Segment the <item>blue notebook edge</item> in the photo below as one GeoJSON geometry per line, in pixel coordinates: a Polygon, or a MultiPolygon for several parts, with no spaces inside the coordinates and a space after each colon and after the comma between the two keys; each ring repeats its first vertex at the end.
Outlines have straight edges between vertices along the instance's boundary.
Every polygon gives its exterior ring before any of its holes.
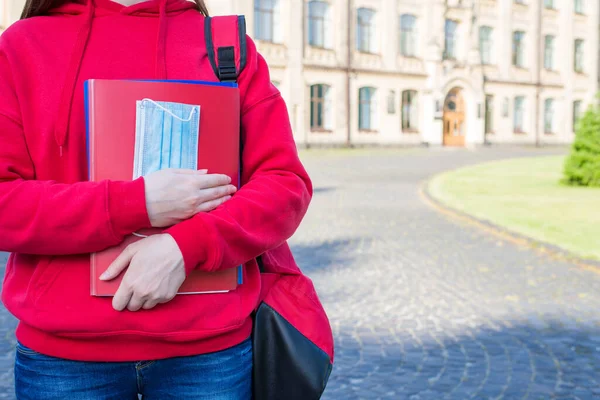
{"type": "MultiPolygon", "coordinates": [[[[85,114],[86,136],[86,147],[88,170],[88,181],[91,177],[91,173],[90,169],[91,165],[90,152],[90,139],[89,96],[89,88],[90,80],[84,80],[84,104],[85,114]]],[[[233,82],[217,82],[205,81],[183,80],[143,80],[139,79],[130,81],[157,82],[168,82],[190,84],[231,87],[234,88],[238,87],[237,83],[233,82]]],[[[238,285],[243,284],[243,265],[237,266],[237,281],[238,285]]],[[[238,190],[241,186],[241,160],[238,175],[238,190]]]]}
{"type": "Polygon", "coordinates": [[[90,146],[90,126],[89,113],[90,115],[89,106],[89,80],[84,81],[84,104],[85,114],[86,136],[86,150],[88,173],[88,180],[92,179],[91,178],[91,169],[90,146]]]}
{"type": "Polygon", "coordinates": [[[127,81],[150,82],[168,82],[173,83],[194,84],[199,85],[216,86],[231,87],[235,88],[238,87],[237,82],[216,82],[212,81],[192,80],[167,80],[145,79],[130,79],[127,81]]]}

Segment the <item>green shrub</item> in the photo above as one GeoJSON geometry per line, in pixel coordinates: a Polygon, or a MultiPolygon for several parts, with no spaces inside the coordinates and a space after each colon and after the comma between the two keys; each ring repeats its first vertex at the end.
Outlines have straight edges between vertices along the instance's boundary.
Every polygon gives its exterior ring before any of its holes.
{"type": "Polygon", "coordinates": [[[571,185],[581,186],[600,187],[600,108],[597,104],[588,109],[578,124],[576,132],[576,136],[571,149],[571,153],[566,159],[564,171],[564,182],[571,185]]]}

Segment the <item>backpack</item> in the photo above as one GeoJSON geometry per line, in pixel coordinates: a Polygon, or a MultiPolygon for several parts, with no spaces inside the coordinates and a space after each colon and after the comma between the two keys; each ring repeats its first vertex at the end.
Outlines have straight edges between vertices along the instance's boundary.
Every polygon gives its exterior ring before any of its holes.
{"type": "MultiPolygon", "coordinates": [[[[295,261],[289,245],[285,243],[276,248],[270,250],[255,259],[261,272],[261,293],[253,316],[254,322],[252,338],[253,348],[253,388],[254,400],[306,400],[319,399],[324,391],[332,371],[334,356],[334,341],[330,323],[311,280],[301,272],[295,261]]],[[[246,24],[243,16],[221,16],[217,17],[206,17],[204,33],[208,55],[216,77],[223,82],[235,82],[246,65],[246,24]]]]}

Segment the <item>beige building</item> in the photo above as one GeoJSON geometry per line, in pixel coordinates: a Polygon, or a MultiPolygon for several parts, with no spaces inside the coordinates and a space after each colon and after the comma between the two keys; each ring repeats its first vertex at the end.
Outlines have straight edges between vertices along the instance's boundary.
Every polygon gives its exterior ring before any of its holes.
{"type": "MultiPolygon", "coordinates": [[[[303,144],[401,144],[465,145],[489,143],[567,143],[572,140],[574,122],[589,103],[595,100],[599,77],[599,0],[206,0],[212,14],[246,14],[249,34],[256,40],[271,69],[272,79],[279,87],[287,103],[297,142],[303,144]]],[[[25,0],[0,0],[0,31],[19,17],[25,0]]]]}
{"type": "Polygon", "coordinates": [[[272,79],[279,86],[288,105],[297,141],[301,144],[409,144],[460,145],[491,143],[567,143],[572,140],[574,122],[589,103],[594,101],[598,89],[599,15],[599,0],[260,0],[207,0],[212,14],[246,14],[249,30],[271,67],[272,79]]]}
{"type": "Polygon", "coordinates": [[[2,33],[6,27],[16,20],[18,20],[25,4],[25,0],[0,0],[0,33],[2,33]]]}

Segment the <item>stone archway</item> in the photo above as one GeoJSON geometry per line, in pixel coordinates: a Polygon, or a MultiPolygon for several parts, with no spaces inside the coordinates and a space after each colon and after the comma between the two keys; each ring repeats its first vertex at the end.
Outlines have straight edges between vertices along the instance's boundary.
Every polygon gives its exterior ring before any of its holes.
{"type": "Polygon", "coordinates": [[[465,137],[466,133],[465,120],[465,104],[461,88],[453,88],[448,94],[444,102],[443,115],[443,146],[464,147],[465,145],[465,137]]]}

